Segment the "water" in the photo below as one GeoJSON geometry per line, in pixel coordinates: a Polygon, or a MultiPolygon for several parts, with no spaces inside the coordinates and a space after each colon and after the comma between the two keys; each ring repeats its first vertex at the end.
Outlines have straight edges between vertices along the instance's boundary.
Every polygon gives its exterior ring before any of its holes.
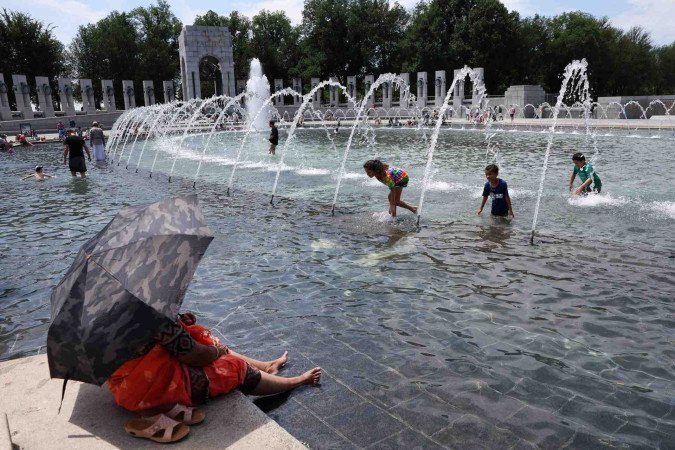
{"type": "Polygon", "coordinates": [[[257,58],[252,58],[250,65],[249,79],[247,81],[246,90],[249,95],[247,99],[247,110],[253,113],[250,114],[249,128],[258,131],[265,131],[268,126],[268,122],[271,117],[269,107],[263,103],[270,97],[270,85],[265,75],[263,74],[260,62],[257,58]]]}
{"type": "Polygon", "coordinates": [[[500,174],[509,184],[516,218],[510,224],[476,214],[484,182],[485,138],[483,132],[440,129],[420,230],[407,210],[394,223],[387,219],[386,188],[365,176],[360,166],[376,152],[384,161],[408,169],[412,178],[402,197],[414,201],[421,193],[428,148],[421,136],[433,130],[399,129],[377,130],[376,142],[355,138],[348,158],[336,217],[330,217],[331,201],[349,130],[330,136],[320,129],[297,129],[281,172],[275,207],[268,205],[278,163],[267,155],[267,143],[251,139],[244,147],[233,191],[226,196],[227,179],[245,132],[214,133],[209,147],[203,152],[204,135],[188,135],[179,149],[180,135],[147,143],[137,174],[123,166],[91,167],[89,180],[73,180],[60,160],[61,148],[41,146],[0,158],[2,197],[0,201],[0,303],[0,360],[44,352],[51,288],[59,281],[81,245],[103,227],[119,208],[192,191],[192,180],[199,164],[203,160],[197,191],[216,238],[197,271],[184,303],[236,350],[267,359],[289,348],[292,360],[284,373],[293,374],[317,364],[326,370],[321,389],[303,389],[272,406],[261,402],[272,418],[314,448],[391,447],[503,448],[528,446],[588,448],[617,447],[671,448],[675,431],[675,372],[672,353],[675,238],[675,188],[668,181],[673,171],[673,139],[651,139],[651,133],[637,132],[637,138],[597,136],[600,153],[595,166],[603,181],[602,195],[571,199],[567,190],[572,154],[587,145],[584,135],[554,134],[539,216],[536,246],[529,245],[529,231],[535,207],[541,162],[548,142],[546,133],[497,133],[492,139],[499,149],[500,174]],[[38,162],[59,178],[45,182],[18,181],[19,176],[30,173],[38,162]],[[166,180],[178,150],[173,183],[166,180]]]}

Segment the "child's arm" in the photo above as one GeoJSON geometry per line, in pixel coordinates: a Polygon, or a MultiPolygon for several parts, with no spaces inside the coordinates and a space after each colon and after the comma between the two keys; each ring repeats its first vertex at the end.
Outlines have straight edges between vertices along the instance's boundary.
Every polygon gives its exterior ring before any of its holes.
{"type": "Polygon", "coordinates": [[[488,198],[487,196],[483,196],[481,204],[479,209],[477,213],[479,215],[480,215],[486,203],[488,198]]]}
{"type": "Polygon", "coordinates": [[[24,180],[29,178],[34,177],[34,174],[29,174],[31,175],[28,175],[24,177],[21,178],[21,180],[24,180]]]}
{"type": "Polygon", "coordinates": [[[572,191],[573,189],[573,183],[576,176],[576,173],[573,171],[570,178],[569,186],[569,190],[572,191]]]}
{"type": "Polygon", "coordinates": [[[505,194],[505,198],[508,208],[509,215],[510,215],[513,219],[514,215],[512,208],[512,203],[510,197],[510,196],[507,191],[505,194]]]}
{"type": "Polygon", "coordinates": [[[585,188],[591,184],[593,180],[592,176],[591,176],[583,183],[582,183],[580,187],[575,190],[575,194],[581,194],[584,190],[585,188]]]}

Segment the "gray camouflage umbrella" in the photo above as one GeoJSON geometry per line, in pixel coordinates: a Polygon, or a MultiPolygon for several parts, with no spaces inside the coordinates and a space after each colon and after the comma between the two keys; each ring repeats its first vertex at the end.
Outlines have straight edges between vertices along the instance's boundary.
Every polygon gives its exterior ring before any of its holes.
{"type": "Polygon", "coordinates": [[[51,297],[51,324],[48,331],[47,350],[51,377],[77,380],[100,385],[123,363],[147,351],[161,327],[168,320],[175,320],[188,286],[199,262],[213,238],[200,209],[196,194],[168,199],[152,204],[122,209],[97,235],[82,246],[74,262],[58,285],[53,289],[51,297]]]}

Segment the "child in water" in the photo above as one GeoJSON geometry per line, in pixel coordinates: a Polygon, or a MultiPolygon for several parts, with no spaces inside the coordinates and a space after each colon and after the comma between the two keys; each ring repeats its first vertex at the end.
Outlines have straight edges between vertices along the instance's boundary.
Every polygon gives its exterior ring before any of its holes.
{"type": "Polygon", "coordinates": [[[408,173],[404,169],[396,168],[392,168],[378,160],[368,160],[363,166],[365,171],[369,178],[376,177],[378,181],[388,186],[390,190],[388,198],[389,202],[389,213],[392,217],[396,217],[397,206],[407,209],[413,213],[417,213],[417,207],[406,203],[401,200],[402,189],[407,186],[409,179],[408,173]]]}
{"type": "Polygon", "coordinates": [[[487,179],[483,192],[483,198],[477,215],[480,215],[487,201],[488,197],[492,197],[492,201],[491,212],[492,216],[501,217],[509,216],[514,217],[510,196],[509,196],[507,184],[504,180],[497,177],[499,170],[498,166],[494,164],[490,164],[485,169],[485,175],[487,179]]]}
{"type": "Polygon", "coordinates": [[[592,192],[601,193],[602,184],[600,179],[590,163],[586,163],[585,156],[581,153],[577,152],[572,157],[575,166],[571,175],[569,187],[569,190],[572,191],[575,177],[578,174],[582,184],[573,193],[577,195],[585,195],[592,192]],[[591,188],[591,183],[594,186],[591,188]]]}
{"type": "Polygon", "coordinates": [[[35,171],[34,173],[24,177],[21,179],[24,180],[33,177],[34,177],[36,181],[43,181],[47,178],[54,178],[54,176],[48,175],[43,172],[43,167],[39,165],[35,167],[35,171]]]}

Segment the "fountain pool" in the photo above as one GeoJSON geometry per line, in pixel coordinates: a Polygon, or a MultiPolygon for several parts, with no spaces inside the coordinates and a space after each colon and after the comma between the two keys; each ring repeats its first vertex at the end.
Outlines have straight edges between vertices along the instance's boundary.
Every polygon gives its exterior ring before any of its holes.
{"type": "Polygon", "coordinates": [[[411,171],[411,181],[403,197],[416,204],[420,196],[431,129],[392,129],[356,135],[346,162],[335,218],[330,216],[334,189],[349,130],[298,129],[281,168],[274,207],[268,204],[279,162],[268,157],[265,139],[250,135],[243,147],[231,194],[225,192],[244,131],[216,132],[205,150],[206,133],[137,141],[131,162],[140,156],[138,173],[115,164],[91,168],[89,180],[73,180],[60,161],[60,148],[36,147],[1,159],[0,267],[0,359],[42,353],[50,314],[49,295],[81,245],[103,227],[120,207],[193,191],[194,172],[203,161],[196,189],[216,238],[196,273],[184,304],[234,348],[258,356],[271,356],[286,348],[292,353],[288,373],[319,364],[325,371],[322,388],[295,391],[291,396],[257,403],[299,439],[316,448],[453,448],[616,447],[669,448],[675,436],[675,373],[672,349],[675,240],[675,188],[672,184],[674,140],[636,132],[636,137],[596,136],[598,156],[594,164],[603,181],[602,195],[571,199],[567,191],[572,152],[593,150],[585,135],[554,134],[534,246],[528,244],[547,139],[547,133],[500,132],[491,138],[492,152],[487,159],[483,132],[440,129],[419,230],[412,215],[403,210],[395,223],[386,219],[386,188],[365,177],[360,165],[374,156],[411,171]],[[509,185],[516,217],[510,224],[476,216],[487,161],[496,161],[509,185]],[[39,163],[59,178],[42,183],[17,180],[39,163]],[[167,182],[174,161],[174,181],[167,182]]]}

